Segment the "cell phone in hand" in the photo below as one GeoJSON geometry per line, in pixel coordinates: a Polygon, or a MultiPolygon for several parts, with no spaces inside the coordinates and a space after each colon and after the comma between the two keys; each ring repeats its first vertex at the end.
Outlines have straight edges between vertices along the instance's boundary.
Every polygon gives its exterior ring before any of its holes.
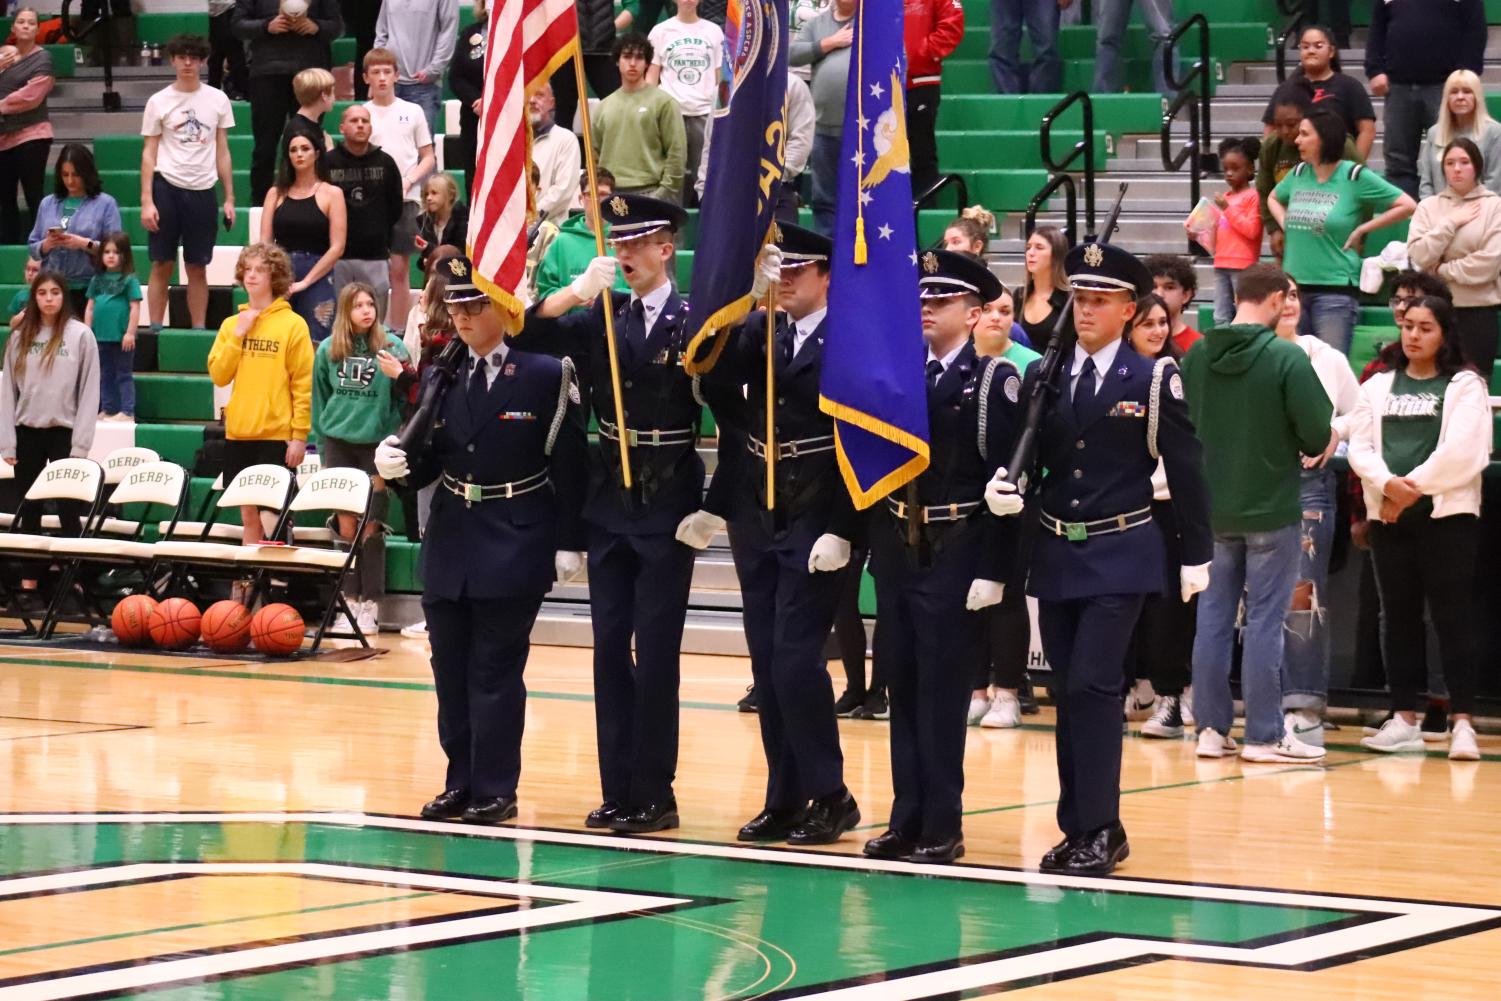
{"type": "Polygon", "coordinates": [[[228,213],[224,213],[222,216],[223,225],[226,232],[230,231],[232,227],[232,223],[228,213]]]}

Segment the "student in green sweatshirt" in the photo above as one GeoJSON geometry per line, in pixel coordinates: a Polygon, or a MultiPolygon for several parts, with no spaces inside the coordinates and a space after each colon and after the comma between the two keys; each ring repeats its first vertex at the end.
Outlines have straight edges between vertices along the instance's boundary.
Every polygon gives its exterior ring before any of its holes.
{"type": "Polygon", "coordinates": [[[1192,669],[1199,756],[1217,758],[1236,747],[1228,732],[1234,717],[1229,682],[1237,610],[1245,593],[1242,671],[1242,691],[1246,709],[1244,760],[1256,762],[1303,762],[1323,758],[1324,748],[1307,745],[1286,730],[1282,710],[1283,621],[1298,573],[1301,541],[1301,456],[1321,456],[1331,444],[1331,404],[1304,350],[1274,334],[1289,287],[1287,276],[1273,264],[1258,263],[1241,272],[1237,280],[1237,313],[1231,325],[1214,329],[1183,359],[1182,372],[1190,413],[1203,445],[1211,499],[1211,519],[1215,539],[1209,586],[1200,599],[1192,669]]]}

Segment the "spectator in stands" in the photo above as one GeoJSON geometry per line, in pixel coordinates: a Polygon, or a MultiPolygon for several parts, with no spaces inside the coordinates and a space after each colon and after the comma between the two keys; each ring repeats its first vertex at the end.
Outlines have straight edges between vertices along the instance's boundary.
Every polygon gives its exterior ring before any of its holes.
{"type": "MultiPolygon", "coordinates": [[[[791,0],[789,7],[789,39],[796,39],[805,24],[827,9],[832,0],[791,0]]],[[[798,77],[806,84],[811,81],[812,67],[808,64],[790,66],[790,74],[798,77]]]]}
{"type": "Polygon", "coordinates": [[[1484,0],[1455,0],[1437,5],[1426,0],[1384,0],[1372,4],[1364,67],[1371,95],[1384,98],[1384,147],[1385,175],[1391,182],[1415,198],[1419,197],[1418,153],[1421,142],[1440,112],[1442,87],[1455,69],[1482,71],[1487,34],[1484,0]]]}
{"type": "MultiPolygon", "coordinates": [[[[594,231],[598,214],[597,203],[585,198],[583,210],[570,215],[545,250],[535,276],[535,301],[540,302],[553,292],[566,287],[585,270],[590,261],[597,255],[594,231]]],[[[596,171],[596,184],[601,201],[607,201],[614,193],[614,177],[608,170],[600,169],[596,171]]],[[[612,291],[629,297],[630,290],[618,268],[612,291]]],[[[606,254],[613,256],[607,233],[606,254]]]]}
{"type": "MultiPolygon", "coordinates": [[[[617,56],[614,51],[618,31],[628,30],[635,16],[629,9],[617,13],[614,0],[575,0],[583,67],[588,86],[596,98],[604,99],[621,85],[617,56]]],[[[557,104],[557,121],[571,130],[581,101],[587,106],[587,96],[578,94],[574,67],[566,62],[551,77],[557,104]]]]}
{"type": "Polygon", "coordinates": [[[1171,336],[1180,356],[1184,355],[1203,335],[1189,325],[1185,316],[1197,293],[1197,275],[1191,259],[1175,254],[1156,254],[1147,258],[1144,263],[1153,276],[1155,292],[1167,307],[1171,326],[1171,336]]]}
{"type": "Polygon", "coordinates": [[[28,242],[32,255],[40,257],[44,271],[59,273],[67,279],[73,315],[81,315],[85,306],[87,286],[98,270],[97,257],[100,241],[106,236],[123,228],[118,204],[112,196],[102,191],[102,185],[92,152],[83,145],[69,143],[62,148],[54,173],[54,192],[42,200],[28,242]]]}
{"type": "Polygon", "coordinates": [[[1233,318],[1235,307],[1233,279],[1238,273],[1259,260],[1263,236],[1260,199],[1251,184],[1261,143],[1253,138],[1223,140],[1219,148],[1221,167],[1228,190],[1214,195],[1214,201],[1221,213],[1214,250],[1215,277],[1214,317],[1216,325],[1225,325],[1233,318]]]}
{"type": "Polygon", "coordinates": [[[1481,477],[1489,462],[1492,437],[1491,412],[1485,383],[1464,360],[1452,309],[1441,298],[1425,297],[1407,306],[1402,325],[1401,355],[1393,358],[1395,370],[1374,375],[1363,384],[1351,423],[1350,468],[1361,478],[1367,512],[1378,512],[1370,523],[1369,536],[1381,606],[1383,658],[1388,674],[1394,714],[1375,735],[1360,741],[1369,750],[1388,752],[1422,750],[1425,743],[1415,713],[1425,660],[1425,611],[1432,622],[1451,701],[1450,759],[1479,760],[1472,721],[1477,673],[1474,603],[1480,535],[1481,477]]]}
{"type": "Polygon", "coordinates": [[[555,101],[551,85],[545,82],[528,100],[528,110],[533,132],[532,159],[539,172],[539,180],[536,186],[536,203],[538,216],[558,224],[566,218],[571,207],[577,203],[580,191],[581,151],[578,137],[566,128],[559,127],[554,120],[555,101]]]}
{"type": "Polygon", "coordinates": [[[680,195],[682,205],[694,205],[698,201],[693,190],[704,147],[706,126],[717,99],[724,42],[723,32],[716,24],[698,17],[699,0],[676,0],[676,15],[650,28],[649,40],[653,54],[646,81],[659,87],[676,102],[683,118],[686,143],[685,178],[680,195]]]}
{"type": "Polygon", "coordinates": [[[980,205],[966,207],[945,229],[943,236],[944,250],[968,253],[984,259],[995,223],[994,216],[980,205]]]}
{"type": "MultiPolygon", "coordinates": [[[[226,484],[248,466],[259,464],[285,465],[295,470],[304,459],[311,422],[311,388],[314,354],[306,322],[292,310],[286,296],[293,282],[292,264],[286,253],[274,244],[262,242],[245,247],[236,265],[236,280],[246,291],[249,302],[222,322],[207,361],[208,372],[216,386],[233,386],[224,411],[225,436],[223,477],[226,484]]],[[[244,544],[258,544],[266,535],[256,506],[241,508],[244,544]]]]}
{"type": "Polygon", "coordinates": [[[1303,0],[1303,17],[1306,23],[1321,23],[1330,25],[1332,30],[1329,36],[1335,49],[1347,49],[1351,47],[1351,0],[1303,0]],[[1320,16],[1321,9],[1325,12],[1325,16],[1320,16]]]}
{"type": "Polygon", "coordinates": [[[592,137],[597,162],[610,170],[616,179],[616,190],[623,193],[642,194],[675,203],[681,200],[686,152],[686,131],[676,102],[646,78],[654,53],[653,45],[642,35],[631,33],[620,38],[614,46],[621,79],[621,88],[599,102],[593,113],[592,137]]]}
{"type": "Polygon", "coordinates": [[[1486,168],[1483,178],[1484,187],[1501,195],[1501,125],[1488,112],[1483,84],[1479,76],[1468,70],[1457,70],[1449,77],[1444,86],[1436,122],[1427,132],[1418,156],[1419,197],[1426,198],[1438,193],[1446,183],[1441,162],[1444,152],[1454,140],[1463,137],[1471,139],[1480,149],[1486,168]]]}
{"type": "Polygon", "coordinates": [[[459,200],[458,186],[447,173],[437,173],[428,178],[423,187],[423,214],[419,217],[417,242],[420,252],[421,267],[425,273],[428,269],[428,262],[437,248],[443,245],[465,246],[469,225],[469,207],[459,200]]]}
{"type": "Polygon", "coordinates": [[[207,323],[208,286],[205,268],[212,260],[220,217],[231,227],[236,217],[233,170],[227,137],[235,123],[228,95],[200,80],[202,61],[209,48],[199,36],[179,35],[169,41],[165,50],[177,76],[172,84],[149,97],[142,119],[143,150],[141,164],[141,223],[148,233],[148,256],[151,263],[147,303],[148,319],[153,332],[160,330],[166,318],[169,287],[181,247],[187,288],[187,305],[192,328],[203,329],[207,323]],[[224,191],[222,209],[213,189],[217,179],[224,191]]]}
{"type": "Polygon", "coordinates": [[[293,91],[298,103],[297,111],[289,117],[279,142],[283,149],[294,135],[303,135],[317,146],[325,150],[332,150],[334,143],[323,127],[323,119],[332,109],[335,102],[335,79],[330,71],[317,67],[298,72],[293,79],[293,91]]]}
{"type": "Polygon", "coordinates": [[[376,48],[388,49],[397,56],[399,75],[395,90],[398,97],[416,104],[423,110],[430,135],[439,133],[443,77],[454,54],[458,27],[458,0],[384,0],[378,18],[374,43],[376,48]]]}
{"type": "Polygon", "coordinates": [[[1482,153],[1473,141],[1463,137],[1452,141],[1443,153],[1443,167],[1447,185],[1442,192],[1424,199],[1418,206],[1409,231],[1408,250],[1412,265],[1442,277],[1453,291],[1455,330],[1466,361],[1477,369],[1488,386],[1497,353],[1498,317],[1501,313],[1501,197],[1478,183],[1486,167],[1482,153]]]}
{"type": "Polygon", "coordinates": [[[996,92],[1000,94],[1055,93],[1061,91],[1062,67],[1058,46],[1060,10],[1073,4],[1074,0],[990,0],[990,33],[989,62],[996,92]],[[1023,26],[1029,38],[1032,52],[1032,61],[1024,79],[1019,54],[1023,26]]]}
{"type": "MultiPolygon", "coordinates": [[[[805,175],[814,144],[816,119],[813,101],[807,83],[794,72],[789,71],[786,98],[787,115],[783,181],[780,186],[775,214],[778,220],[798,224],[801,199],[800,189],[804,187],[805,175]]],[[[707,179],[714,122],[712,115],[707,125],[705,141],[695,181],[695,193],[702,198],[707,179]]]]}
{"type": "MultiPolygon", "coordinates": [[[[368,635],[378,633],[379,602],[385,595],[386,548],[384,523],[389,501],[384,481],[374,472],[374,448],[384,438],[397,432],[401,423],[400,402],[394,388],[409,358],[404,345],[381,323],[375,289],[362,282],[352,282],[341,291],[331,337],[316,348],[312,379],[313,427],[319,436],[323,466],[358,468],[371,476],[373,489],[369,521],[357,546],[356,563],[345,583],[351,593],[347,597],[361,632],[368,635]]],[[[343,545],[355,545],[356,517],[339,513],[335,530],[343,545]]]]}
{"type": "Polygon", "coordinates": [[[232,24],[235,0],[208,0],[210,53],[208,59],[209,85],[224,92],[233,100],[245,100],[248,92],[248,79],[246,58],[243,43],[233,35],[232,24]]]}
{"type": "Polygon", "coordinates": [[[1276,108],[1293,95],[1300,96],[1309,108],[1316,106],[1337,116],[1347,133],[1354,141],[1358,162],[1363,163],[1368,159],[1375,136],[1375,114],[1370,98],[1359,82],[1343,73],[1338,50],[1335,46],[1331,30],[1318,24],[1303,28],[1299,38],[1300,67],[1274,92],[1263,115],[1264,135],[1270,135],[1274,125],[1276,108]]]}
{"type": "Polygon", "coordinates": [[[263,205],[260,240],[276,244],[290,255],[294,279],[286,293],[291,307],[307,324],[312,341],[317,344],[330,335],[335,312],[334,265],[343,256],[347,235],[346,205],[342,189],[331,183],[324,153],[306,137],[296,135],[289,143],[274,185],[263,205]]]}
{"type": "MultiPolygon", "coordinates": [[[[1120,93],[1124,82],[1122,48],[1127,30],[1133,0],[1097,0],[1093,11],[1097,33],[1096,66],[1091,92],[1097,94],[1120,93]]],[[[1166,76],[1165,52],[1174,28],[1172,0],[1139,0],[1141,16],[1153,45],[1151,65],[1155,89],[1161,94],[1172,97],[1173,91],[1166,76]]]]}
{"type": "Polygon", "coordinates": [[[816,117],[815,134],[811,158],[812,206],[815,229],[830,236],[834,223],[841,142],[856,4],[854,0],[834,0],[830,7],[806,22],[796,38],[789,44],[789,65],[794,66],[812,65],[811,89],[816,117]]]}
{"type": "MultiPolygon", "coordinates": [[[[1045,353],[1052,339],[1060,316],[1067,306],[1069,282],[1064,269],[1064,262],[1068,249],[1068,243],[1061,230],[1053,226],[1039,226],[1027,239],[1024,256],[1024,264],[1027,276],[1025,290],[1017,318],[1034,350],[1045,353]]],[[[1072,316],[1064,318],[1065,324],[1072,325],[1072,316]]]]}
{"type": "Polygon", "coordinates": [[[1023,375],[1031,363],[1040,359],[1041,355],[1026,344],[1025,335],[1016,320],[1016,297],[1012,290],[1003,286],[1002,294],[982,307],[981,317],[975,328],[974,337],[977,353],[986,357],[1000,357],[1011,361],[1023,375]]]}
{"type": "Polygon", "coordinates": [[[397,62],[395,54],[377,47],[366,54],[363,73],[370,86],[371,99],[365,104],[372,121],[371,141],[390,155],[401,171],[405,199],[401,216],[391,235],[390,281],[391,291],[387,322],[404,326],[409,308],[410,286],[410,257],[414,250],[421,195],[421,184],[436,167],[432,137],[420,107],[396,96],[397,62]]]}
{"type": "Polygon", "coordinates": [[[8,325],[12,330],[19,326],[27,303],[31,298],[31,287],[41,271],[41,262],[35,255],[28,255],[24,272],[24,282],[25,286],[14,293],[6,314],[9,318],[8,325]]]}
{"type": "Polygon", "coordinates": [[[280,153],[284,148],[279,142],[285,124],[298,105],[291,81],[298,72],[311,67],[331,68],[331,42],[344,32],[337,0],[309,0],[305,14],[294,18],[281,12],[280,0],[236,0],[232,25],[235,35],[246,44],[250,69],[248,87],[254,139],[251,168],[251,203],[260,204],[271,187],[280,153]]]}
{"type": "Polygon", "coordinates": [[[344,192],[347,236],[344,255],[335,263],[333,276],[336,294],[351,282],[360,281],[374,288],[378,305],[388,302],[391,294],[391,271],[390,260],[392,233],[403,215],[404,195],[401,171],[392,157],[371,142],[371,116],[366,105],[354,104],[346,107],[341,119],[342,142],[325,155],[330,180],[344,192]]]}
{"type": "Polygon", "coordinates": [[[0,51],[0,244],[18,244],[29,228],[43,198],[43,186],[53,135],[48,113],[47,99],[55,82],[50,52],[36,43],[38,16],[34,8],[22,7],[16,12],[12,28],[15,44],[0,51]],[[26,202],[26,215],[20,212],[16,198],[18,184],[26,202]]]}
{"type": "Polygon", "coordinates": [[[128,233],[118,232],[107,235],[101,243],[100,258],[102,269],[88,285],[84,323],[93,333],[99,350],[101,413],[106,420],[133,421],[135,409],[135,386],[133,378],[133,360],[142,293],[134,268],[132,249],[128,233]]]}
{"type": "MultiPolygon", "coordinates": [[[[344,0],[341,4],[347,33],[355,40],[353,64],[356,69],[353,82],[355,100],[363,102],[369,98],[368,86],[357,68],[362,67],[365,54],[374,47],[377,23],[382,5],[382,0],[344,0]]],[[[483,0],[476,0],[476,10],[483,4],[483,0]]]]}
{"type": "Polygon", "coordinates": [[[1273,216],[1285,232],[1284,267],[1300,288],[1303,313],[1301,332],[1318,337],[1347,354],[1358,313],[1358,279],[1365,234],[1394,225],[1412,214],[1416,206],[1412,198],[1368,168],[1340,158],[1346,132],[1343,122],[1331,111],[1315,108],[1300,124],[1297,144],[1303,161],[1274,188],[1268,203],[1273,216]]]}
{"type": "MultiPolygon", "coordinates": [[[[461,29],[449,72],[449,85],[460,105],[460,163],[448,165],[464,170],[466,192],[473,192],[479,116],[484,85],[484,62],[488,32],[488,18],[486,0],[475,0],[473,8],[474,22],[461,29]]],[[[552,89],[549,83],[547,89],[551,99],[552,89]]]]}
{"type": "MultiPolygon", "coordinates": [[[[1272,190],[1302,160],[1296,141],[1300,124],[1312,108],[1311,102],[1302,94],[1290,90],[1279,92],[1274,98],[1273,123],[1263,142],[1257,164],[1255,179],[1263,230],[1269,236],[1272,253],[1280,260],[1284,252],[1284,235],[1280,226],[1272,215],[1268,203],[1272,190]]],[[[1363,162],[1352,138],[1346,135],[1341,159],[1359,163],[1363,162]]]]}
{"type": "Polygon", "coordinates": [[[904,6],[904,39],[908,59],[906,85],[906,124],[909,147],[912,190],[915,199],[927,192],[939,178],[939,164],[936,140],[936,123],[941,95],[942,60],[952,53],[963,39],[965,23],[962,4],[956,0],[910,0],[904,6]]]}

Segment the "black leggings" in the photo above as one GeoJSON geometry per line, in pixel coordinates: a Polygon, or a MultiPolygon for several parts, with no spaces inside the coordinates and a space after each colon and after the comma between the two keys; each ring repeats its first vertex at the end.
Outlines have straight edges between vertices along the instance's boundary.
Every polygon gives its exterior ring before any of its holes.
{"type": "Polygon", "coordinates": [[[1475,365],[1489,386],[1498,346],[1498,315],[1501,310],[1497,306],[1457,307],[1455,311],[1456,326],[1460,344],[1465,360],[1475,365]]]}
{"type": "Polygon", "coordinates": [[[1197,597],[1189,603],[1182,602],[1178,583],[1182,554],[1181,538],[1178,533],[1175,510],[1170,501],[1153,501],[1152,512],[1164,540],[1168,572],[1164,592],[1146,596],[1127,658],[1126,685],[1139,678],[1150,678],[1155,694],[1179,696],[1190,682],[1192,653],[1196,626],[1197,597]]]}
{"type": "MultiPolygon", "coordinates": [[[[72,429],[63,427],[35,428],[17,425],[15,429],[16,448],[15,478],[17,491],[23,499],[48,462],[68,458],[72,448],[72,429]]],[[[82,518],[88,509],[85,504],[75,501],[55,501],[55,506],[65,535],[78,536],[82,534],[82,518]]],[[[38,533],[41,528],[42,504],[26,505],[20,524],[21,532],[38,533]]]]}
{"type": "Polygon", "coordinates": [[[859,605],[860,591],[867,552],[858,549],[853,551],[851,559],[844,571],[845,577],[837,608],[831,636],[833,641],[831,645],[843,663],[846,676],[846,689],[862,697],[869,691],[884,694],[886,687],[879,660],[875,662],[868,689],[865,676],[868,638],[859,605]]]}
{"type": "Polygon", "coordinates": [[[1031,640],[1030,618],[1024,587],[1015,582],[1007,584],[1003,599],[999,604],[985,608],[979,613],[984,620],[978,668],[973,686],[975,690],[985,689],[992,684],[1002,689],[1019,690],[1025,673],[1031,640]]]}
{"type": "Polygon", "coordinates": [[[0,244],[22,244],[26,242],[33,224],[36,210],[44,196],[44,186],[52,138],[32,140],[0,152],[0,244]],[[23,214],[17,201],[17,184],[26,202],[26,210],[23,214]]]}
{"type": "Polygon", "coordinates": [[[299,108],[293,91],[291,75],[265,75],[249,77],[248,91],[251,103],[252,132],[254,137],[251,162],[251,183],[252,205],[261,205],[274,180],[274,176],[282,154],[280,143],[287,121],[299,108]]]}

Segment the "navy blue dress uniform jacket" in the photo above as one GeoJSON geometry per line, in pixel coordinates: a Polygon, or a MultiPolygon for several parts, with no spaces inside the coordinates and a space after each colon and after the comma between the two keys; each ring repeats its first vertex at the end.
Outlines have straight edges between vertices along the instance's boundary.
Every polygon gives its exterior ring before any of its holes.
{"type": "MultiPolygon", "coordinates": [[[[1044,418],[1039,437],[1039,460],[1046,473],[1032,500],[1044,512],[1062,521],[1080,523],[1110,518],[1152,507],[1152,477],[1158,461],[1149,451],[1150,401],[1154,362],[1134,352],[1124,340],[1080,423],[1076,421],[1069,383],[1072,353],[1057,372],[1059,392],[1044,418]]],[[[1165,548],[1159,527],[1154,523],[1074,543],[1041,525],[1032,552],[1027,592],[1042,600],[1063,601],[1100,595],[1161,593],[1165,579],[1177,580],[1177,570],[1166,566],[1165,548]]],[[[1169,363],[1163,374],[1155,419],[1158,450],[1164,464],[1181,537],[1183,565],[1206,564],[1212,560],[1213,544],[1201,447],[1184,402],[1177,368],[1169,363]]],[[[1035,368],[1024,391],[1030,392],[1035,368]]]]}
{"type": "MultiPolygon", "coordinates": [[[[618,535],[672,533],[683,517],[703,507],[705,468],[693,440],[680,445],[632,447],[630,454],[634,487],[628,494],[622,487],[618,442],[601,435],[590,447],[590,477],[584,513],[586,520],[618,535]]],[[[665,302],[645,343],[633,336],[628,322],[629,296],[613,296],[614,322],[626,424],[633,431],[698,429],[703,411],[691,378],[682,367],[683,353],[690,337],[687,303],[674,291],[665,302]]],[[[614,424],[616,419],[601,297],[589,309],[550,319],[536,316],[535,307],[528,312],[520,343],[531,349],[571,358],[577,365],[597,421],[614,424]]]]}
{"type": "MultiPolygon", "coordinates": [[[[420,551],[425,595],[443,599],[487,599],[546,594],[554,584],[556,550],[584,551],[587,534],[581,516],[587,472],[585,419],[576,383],[563,383],[563,365],[557,358],[510,348],[482,403],[471,400],[467,385],[468,363],[461,365],[435,422],[430,450],[409,457],[409,482],[418,489],[446,474],[461,482],[489,485],[520,481],[546,470],[551,485],[512,498],[483,500],[470,504],[440,483],[434,493],[430,518],[420,551]],[[566,413],[549,457],[544,449],[561,400],[566,413]]],[[[423,379],[435,377],[430,368],[423,379]]]]}

